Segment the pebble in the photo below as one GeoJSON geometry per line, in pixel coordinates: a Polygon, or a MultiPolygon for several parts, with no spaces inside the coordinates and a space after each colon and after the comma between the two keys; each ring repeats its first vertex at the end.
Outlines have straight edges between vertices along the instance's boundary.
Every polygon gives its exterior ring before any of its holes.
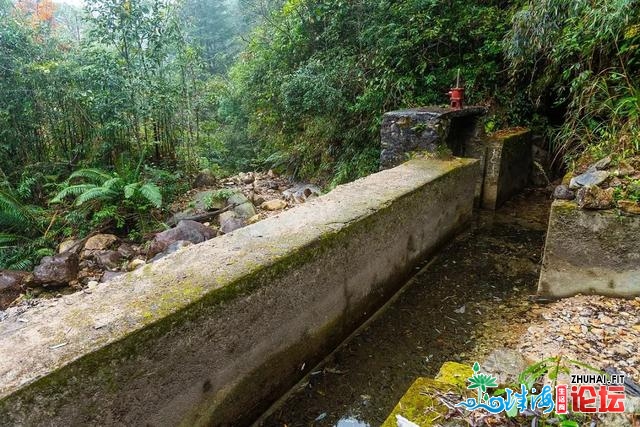
{"type": "Polygon", "coordinates": [[[600,369],[609,366],[623,368],[636,382],[640,382],[640,373],[637,368],[640,364],[640,358],[637,354],[637,350],[640,346],[640,298],[630,300],[593,296],[584,296],[580,295],[541,306],[541,310],[532,314],[529,326],[521,336],[516,348],[530,361],[539,361],[547,357],[561,354],[600,369]]]}

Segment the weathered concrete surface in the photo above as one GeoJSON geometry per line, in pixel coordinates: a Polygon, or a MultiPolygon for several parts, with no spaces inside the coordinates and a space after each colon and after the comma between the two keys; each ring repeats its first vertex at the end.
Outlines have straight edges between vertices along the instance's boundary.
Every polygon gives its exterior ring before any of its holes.
{"type": "Polygon", "coordinates": [[[557,298],[570,296],[580,293],[624,297],[640,296],[640,216],[620,216],[615,210],[597,211],[580,209],[574,202],[557,200],[552,205],[538,290],[538,296],[546,298],[557,298]]]}
{"type": "Polygon", "coordinates": [[[481,157],[481,146],[476,147],[475,157],[480,158],[484,168],[484,175],[481,204],[482,208],[494,210],[498,208],[513,195],[523,189],[528,183],[532,165],[531,132],[525,129],[502,131],[478,143],[486,147],[485,158],[481,157]]]}
{"type": "Polygon", "coordinates": [[[449,108],[429,107],[422,107],[388,112],[383,115],[381,127],[381,144],[382,148],[380,161],[382,170],[396,166],[407,160],[412,152],[419,151],[435,152],[439,145],[447,145],[455,155],[463,155],[466,141],[484,131],[478,118],[487,112],[483,107],[467,107],[461,110],[454,110],[449,108]]]}
{"type": "Polygon", "coordinates": [[[38,306],[21,315],[0,322],[0,425],[141,425],[154,426],[243,425],[289,388],[395,292],[419,261],[447,240],[471,215],[474,184],[479,172],[476,160],[431,161],[418,159],[340,187],[326,195],[274,217],[201,244],[190,246],[153,264],[94,288],[91,293],[68,295],[54,306],[38,306]]]}

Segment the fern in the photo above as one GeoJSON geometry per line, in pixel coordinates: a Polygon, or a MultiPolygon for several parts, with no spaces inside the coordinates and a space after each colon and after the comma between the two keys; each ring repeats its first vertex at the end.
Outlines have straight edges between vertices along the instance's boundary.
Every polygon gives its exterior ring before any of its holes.
{"type": "Polygon", "coordinates": [[[81,169],[74,172],[69,176],[69,180],[72,180],[76,178],[83,178],[87,180],[98,184],[102,184],[108,180],[112,178],[112,175],[105,171],[99,169],[91,168],[81,169]]]}
{"type": "Polygon", "coordinates": [[[0,190],[0,225],[6,230],[23,232],[27,234],[32,234],[35,230],[39,229],[35,216],[35,210],[31,207],[22,203],[8,190],[0,190]]]}
{"type": "Polygon", "coordinates": [[[111,190],[113,190],[122,185],[123,180],[119,177],[115,177],[109,179],[102,184],[102,188],[107,188],[111,190]]]}
{"type": "Polygon", "coordinates": [[[22,236],[19,236],[15,234],[7,233],[0,233],[0,247],[7,245],[13,245],[18,243],[24,239],[22,236]]]}
{"type": "Polygon", "coordinates": [[[162,204],[162,195],[160,190],[155,184],[151,183],[146,183],[139,188],[139,193],[156,208],[160,208],[162,204]]]}
{"type": "Polygon", "coordinates": [[[138,189],[139,185],[140,184],[136,182],[136,183],[127,184],[124,188],[124,195],[126,199],[128,199],[132,198],[138,189]]]}
{"type": "Polygon", "coordinates": [[[77,184],[64,188],[60,191],[58,193],[49,203],[59,203],[63,201],[66,197],[70,196],[74,196],[76,197],[91,189],[97,186],[94,184],[77,184]]]}
{"type": "Polygon", "coordinates": [[[75,206],[80,206],[85,203],[94,200],[109,200],[116,197],[117,193],[109,188],[101,187],[95,187],[90,189],[89,189],[78,196],[75,202],[75,206]]]}

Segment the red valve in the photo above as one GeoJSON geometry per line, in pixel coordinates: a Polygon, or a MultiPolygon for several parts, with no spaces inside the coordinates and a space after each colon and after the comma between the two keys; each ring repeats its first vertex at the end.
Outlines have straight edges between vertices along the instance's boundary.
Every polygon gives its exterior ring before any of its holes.
{"type": "Polygon", "coordinates": [[[448,93],[450,97],[451,104],[451,108],[458,110],[463,108],[464,94],[465,89],[462,87],[452,88],[448,93]]]}

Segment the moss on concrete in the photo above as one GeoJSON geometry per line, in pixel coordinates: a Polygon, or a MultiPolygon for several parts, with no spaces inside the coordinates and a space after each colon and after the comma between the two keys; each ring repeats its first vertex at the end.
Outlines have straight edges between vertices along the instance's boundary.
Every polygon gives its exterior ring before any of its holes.
{"type": "Polygon", "coordinates": [[[457,387],[453,385],[427,378],[418,378],[411,386],[395,407],[389,416],[382,425],[382,427],[397,427],[397,414],[412,422],[422,427],[428,427],[436,425],[440,422],[444,421],[444,417],[450,409],[438,398],[438,394],[444,394],[457,391],[457,387]]]}
{"type": "MultiPolygon", "coordinates": [[[[179,326],[210,318],[225,304],[267,286],[276,286],[285,275],[335,249],[339,249],[373,229],[388,226],[382,218],[394,218],[399,221],[417,209],[424,200],[415,194],[424,191],[424,184],[404,187],[383,186],[375,191],[375,199],[361,198],[343,206],[335,216],[336,222],[313,224],[293,236],[282,236],[282,241],[254,243],[251,249],[260,256],[250,256],[240,251],[221,261],[217,269],[206,270],[201,263],[194,267],[188,264],[188,256],[198,256],[197,247],[179,252],[170,260],[147,266],[111,284],[124,290],[139,288],[143,290],[133,292],[113,330],[98,330],[82,343],[82,352],[61,350],[59,359],[46,375],[30,383],[22,384],[18,390],[0,400],[0,417],[17,425],[29,416],[29,409],[37,400],[40,413],[58,414],[61,408],[72,408],[78,419],[94,420],[103,419],[104,403],[127,393],[130,381],[148,373],[131,371],[136,359],[145,359],[150,348],[155,348],[179,326]],[[78,406],[79,399],[84,396],[98,396],[103,402],[88,401],[78,406]],[[172,270],[167,268],[167,262],[174,262],[179,266],[172,270]]],[[[361,322],[364,314],[384,302],[382,297],[394,291],[394,285],[348,309],[353,311],[334,321],[311,337],[311,342],[326,340],[328,345],[333,345],[350,332],[349,328],[361,322]]],[[[468,174],[475,161],[459,160],[444,163],[417,159],[403,167],[422,175],[423,183],[443,181],[454,188],[459,174],[468,174]]],[[[224,401],[229,401],[248,392],[255,392],[252,398],[265,390],[251,389],[252,375],[234,385],[228,384],[224,389],[224,401]]],[[[67,315],[76,330],[94,331],[93,314],[76,310],[67,315]]],[[[216,413],[216,402],[210,402],[212,406],[201,408],[199,414],[216,413]]],[[[391,279],[401,281],[413,266],[407,265],[406,270],[391,279]]],[[[285,385],[296,379],[298,373],[288,375],[285,385]]],[[[103,304],[101,309],[107,309],[109,304],[103,304]]]]}
{"type": "Polygon", "coordinates": [[[435,380],[465,389],[466,388],[468,379],[474,374],[473,370],[470,366],[450,361],[443,364],[435,378],[435,380]]]}

